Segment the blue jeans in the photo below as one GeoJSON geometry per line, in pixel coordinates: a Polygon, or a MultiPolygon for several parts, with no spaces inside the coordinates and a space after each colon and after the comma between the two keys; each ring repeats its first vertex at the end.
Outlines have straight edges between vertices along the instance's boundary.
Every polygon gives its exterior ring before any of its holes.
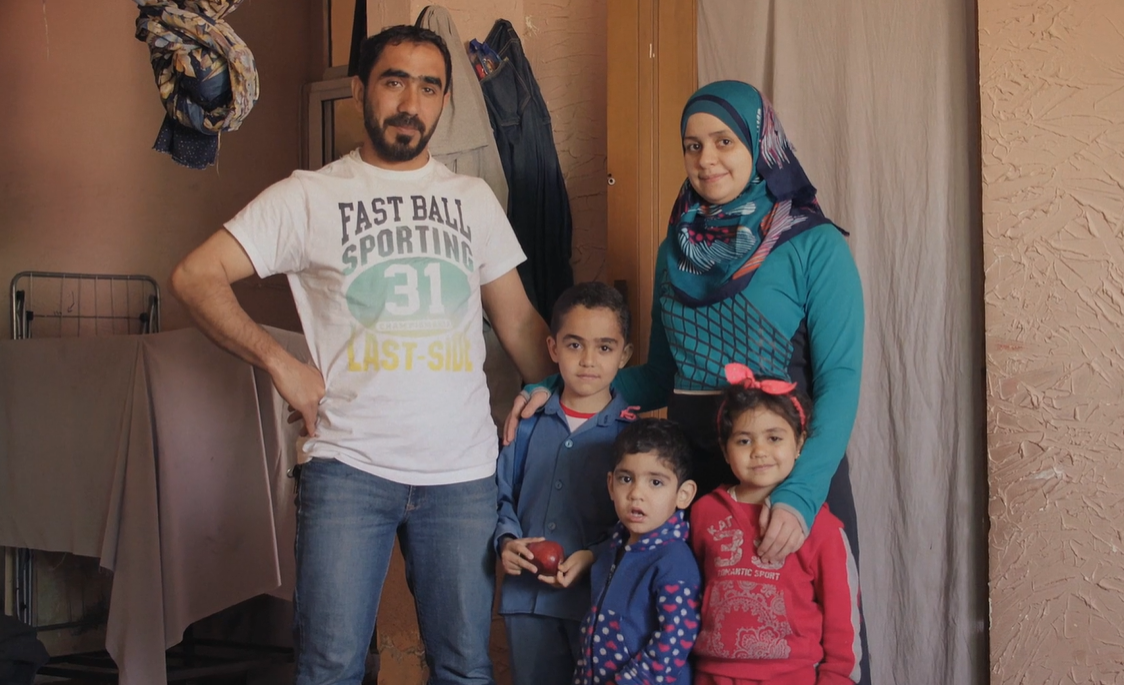
{"type": "Polygon", "coordinates": [[[296,579],[294,629],[297,685],[360,684],[396,534],[405,559],[408,584],[412,592],[430,674],[429,685],[495,683],[488,651],[494,590],[494,554],[490,543],[497,523],[495,478],[442,486],[408,486],[379,478],[333,460],[314,459],[302,468],[297,500],[296,579]]]}

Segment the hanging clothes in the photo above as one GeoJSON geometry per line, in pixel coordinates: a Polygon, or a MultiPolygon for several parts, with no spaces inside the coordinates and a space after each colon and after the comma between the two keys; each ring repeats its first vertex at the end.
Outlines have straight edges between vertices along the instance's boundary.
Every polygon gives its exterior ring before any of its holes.
{"type": "Polygon", "coordinates": [[[528,260],[518,267],[528,297],[545,319],[549,320],[554,302],[564,290],[573,284],[571,259],[572,222],[570,204],[554,142],[551,118],[517,34],[509,20],[499,19],[485,41],[502,59],[500,65],[480,82],[510,193],[508,216],[528,260]]]}
{"type": "Polygon", "coordinates": [[[136,22],[136,38],[149,46],[151,62],[166,116],[154,146],[156,150],[170,154],[175,162],[193,169],[202,169],[214,163],[218,152],[220,132],[237,130],[258,99],[258,76],[251,51],[224,20],[225,16],[237,8],[244,0],[134,0],[141,10],[136,22]]]}
{"type": "Polygon", "coordinates": [[[450,101],[443,111],[428,148],[432,155],[454,172],[481,178],[490,186],[502,206],[508,208],[509,188],[495,140],[492,134],[483,94],[474,70],[469,60],[450,13],[443,6],[433,5],[423,9],[417,18],[415,26],[433,31],[445,41],[452,58],[452,84],[450,101]]]}

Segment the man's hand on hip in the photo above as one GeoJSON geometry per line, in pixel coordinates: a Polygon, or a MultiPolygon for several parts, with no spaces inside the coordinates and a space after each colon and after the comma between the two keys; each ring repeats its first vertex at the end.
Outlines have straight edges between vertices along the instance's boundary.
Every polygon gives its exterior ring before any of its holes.
{"type": "Polygon", "coordinates": [[[291,357],[282,360],[278,368],[271,371],[271,377],[280,395],[288,404],[292,413],[288,420],[291,424],[299,418],[305,423],[301,435],[316,436],[319,414],[319,405],[325,394],[325,384],[321,372],[314,366],[299,361],[291,357]]]}

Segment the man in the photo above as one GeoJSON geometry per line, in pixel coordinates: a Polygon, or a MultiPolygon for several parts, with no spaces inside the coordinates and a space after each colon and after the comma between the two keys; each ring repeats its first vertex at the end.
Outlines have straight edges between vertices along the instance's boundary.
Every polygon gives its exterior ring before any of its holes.
{"type": "Polygon", "coordinates": [[[451,59],[440,37],[424,29],[398,25],[368,39],[362,44],[358,75],[351,81],[354,98],[363,111],[368,136],[360,149],[316,172],[298,171],[263,192],[176,268],[171,287],[209,338],[270,374],[280,394],[301,416],[311,437],[305,448],[311,458],[302,471],[298,502],[295,622],[297,684],[360,682],[395,535],[404,553],[433,683],[493,683],[488,655],[494,567],[489,545],[496,521],[495,463],[497,447],[483,372],[482,308],[524,378],[538,379],[553,371],[545,347],[547,328],[526,297],[515,268],[525,258],[497,200],[482,180],[454,174],[430,158],[425,147],[449,98],[451,59]],[[261,276],[288,274],[313,361],[305,365],[289,355],[239,307],[229,284],[256,272],[261,276]]]}

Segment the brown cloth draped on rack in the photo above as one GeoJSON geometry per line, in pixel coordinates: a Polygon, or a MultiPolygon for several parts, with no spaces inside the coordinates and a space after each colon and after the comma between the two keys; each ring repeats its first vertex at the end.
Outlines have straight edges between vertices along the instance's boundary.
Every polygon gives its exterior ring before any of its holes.
{"type": "MultiPolygon", "coordinates": [[[[121,685],[161,685],[166,682],[164,650],[180,641],[187,625],[264,592],[290,598],[293,578],[292,546],[294,527],[292,482],[284,474],[295,461],[295,431],[285,423],[282,404],[267,375],[215,347],[194,329],[152,335],[0,341],[0,511],[0,545],[66,552],[93,557],[114,573],[107,631],[107,649],[119,667],[121,685]]],[[[297,357],[308,358],[299,334],[270,330],[297,357]]]]}

